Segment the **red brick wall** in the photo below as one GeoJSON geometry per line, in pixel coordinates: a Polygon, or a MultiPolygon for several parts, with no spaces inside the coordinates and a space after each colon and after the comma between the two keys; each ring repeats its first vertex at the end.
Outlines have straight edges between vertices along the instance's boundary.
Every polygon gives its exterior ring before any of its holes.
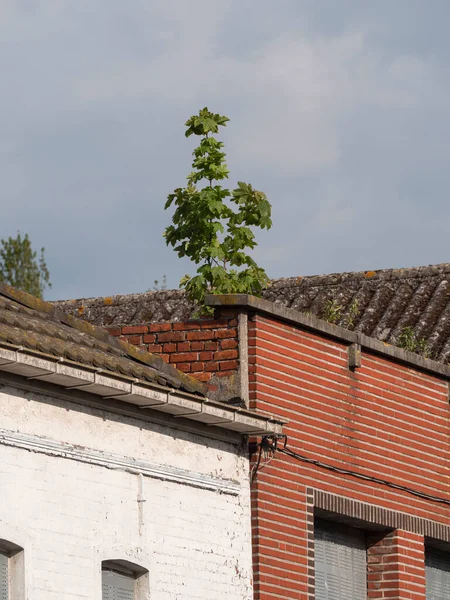
{"type": "Polygon", "coordinates": [[[231,318],[218,320],[200,320],[184,322],[147,324],[108,328],[108,332],[112,335],[162,357],[166,362],[172,364],[178,369],[190,375],[203,382],[209,382],[214,375],[218,377],[226,377],[235,373],[238,368],[238,346],[237,319],[231,318]]]}
{"type": "MultiPolygon", "coordinates": [[[[450,499],[449,456],[450,449],[448,391],[447,382],[383,358],[363,353],[362,366],[353,372],[348,369],[347,346],[271,318],[256,315],[249,324],[250,401],[252,408],[280,416],[290,421],[285,431],[289,438],[288,445],[299,453],[339,467],[384,479],[421,491],[450,499]]],[[[310,577],[308,589],[308,533],[305,524],[307,488],[314,488],[370,504],[449,524],[450,508],[378,484],[362,481],[348,475],[337,474],[279,454],[258,475],[253,490],[253,507],[255,586],[257,599],[312,598],[310,577]]],[[[424,600],[423,575],[423,540],[419,575],[410,552],[396,553],[397,572],[411,573],[420,579],[416,593],[408,595],[406,580],[396,584],[402,590],[388,598],[424,600]]]]}
{"type": "Polygon", "coordinates": [[[425,588],[423,547],[424,543],[423,536],[397,529],[387,534],[373,534],[369,536],[368,559],[368,600],[384,600],[388,598],[407,598],[413,600],[423,600],[425,596],[425,588]]]}
{"type": "MultiPolygon", "coordinates": [[[[447,382],[387,359],[363,352],[361,367],[352,372],[348,367],[348,346],[269,317],[257,315],[249,320],[249,378],[251,407],[289,420],[285,430],[289,447],[306,456],[343,468],[384,479],[434,495],[450,498],[449,473],[450,430],[447,382]]],[[[255,599],[314,599],[313,527],[312,488],[400,513],[450,524],[450,508],[380,485],[335,473],[279,454],[259,472],[252,488],[252,509],[255,599]]],[[[110,329],[110,333],[159,355],[168,362],[217,389],[217,377],[232,379],[239,367],[237,321],[232,313],[219,320],[137,325],[110,329]]],[[[423,536],[399,528],[390,533],[369,534],[368,567],[368,599],[424,600],[423,536]]]]}

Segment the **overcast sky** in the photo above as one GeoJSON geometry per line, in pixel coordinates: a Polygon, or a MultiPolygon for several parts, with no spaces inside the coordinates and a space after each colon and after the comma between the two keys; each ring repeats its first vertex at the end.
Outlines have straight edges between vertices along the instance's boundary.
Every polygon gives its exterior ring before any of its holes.
{"type": "Polygon", "coordinates": [[[450,185],[450,2],[446,0],[113,0],[0,0],[0,173],[1,193],[0,238],[27,232],[36,248],[44,245],[54,288],[45,295],[50,300],[146,291],[165,273],[170,287],[177,287],[180,276],[195,269],[166,246],[161,235],[171,216],[162,209],[168,192],[185,184],[195,140],[184,138],[184,121],[203,105],[232,119],[223,133],[233,185],[243,179],[266,193],[273,206],[273,230],[258,234],[259,246],[254,256],[273,278],[289,276],[431,264],[449,261],[450,185]]]}

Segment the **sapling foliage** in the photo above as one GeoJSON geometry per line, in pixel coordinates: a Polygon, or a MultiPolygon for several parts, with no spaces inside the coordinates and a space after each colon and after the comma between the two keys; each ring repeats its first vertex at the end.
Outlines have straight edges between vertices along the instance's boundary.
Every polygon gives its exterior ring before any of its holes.
{"type": "Polygon", "coordinates": [[[196,275],[182,277],[180,286],[186,290],[188,297],[202,307],[207,293],[221,294],[228,293],[247,293],[259,295],[269,281],[264,269],[257,265],[248,252],[257,246],[253,228],[271,229],[271,206],[265,194],[253,188],[251,184],[239,182],[237,188],[231,191],[221,185],[229,174],[223,149],[224,144],[215,137],[221,126],[225,126],[229,119],[224,116],[210,112],[206,107],[186,121],[186,138],[196,134],[201,140],[193,152],[192,172],[188,175],[186,187],[176,189],[168,197],[165,208],[175,207],[171,225],[167,227],[164,233],[167,245],[173,246],[179,257],[188,257],[198,266],[196,275]]]}

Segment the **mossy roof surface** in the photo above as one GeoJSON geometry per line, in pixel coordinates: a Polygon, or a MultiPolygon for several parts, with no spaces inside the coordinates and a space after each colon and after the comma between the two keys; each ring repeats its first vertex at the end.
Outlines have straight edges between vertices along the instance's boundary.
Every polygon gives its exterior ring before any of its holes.
{"type": "Polygon", "coordinates": [[[105,373],[128,377],[172,389],[178,389],[186,392],[205,395],[205,389],[202,384],[167,364],[159,357],[112,337],[103,329],[66,313],[59,308],[4,284],[0,282],[0,343],[16,346],[26,350],[69,361],[89,368],[100,369],[105,373]]]}
{"type": "MultiPolygon", "coordinates": [[[[397,345],[399,337],[406,327],[411,327],[418,338],[425,340],[432,355],[437,360],[447,364],[450,360],[450,263],[429,266],[397,269],[372,270],[290,278],[273,280],[270,287],[262,293],[265,299],[290,308],[325,318],[329,303],[334,302],[334,323],[362,333],[393,345],[397,345]]],[[[90,322],[106,327],[168,321],[182,321],[191,317],[195,308],[178,289],[153,292],[57,302],[55,305],[90,322]]]]}

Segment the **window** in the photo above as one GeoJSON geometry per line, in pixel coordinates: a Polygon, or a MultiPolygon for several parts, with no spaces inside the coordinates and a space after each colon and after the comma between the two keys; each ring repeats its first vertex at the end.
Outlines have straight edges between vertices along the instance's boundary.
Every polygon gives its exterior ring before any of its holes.
{"type": "Polygon", "coordinates": [[[146,589],[148,589],[148,571],[140,566],[125,560],[110,560],[102,562],[102,600],[141,600],[141,598],[147,598],[146,589]]]}
{"type": "Polygon", "coordinates": [[[450,553],[433,548],[427,548],[425,558],[426,595],[426,600],[448,600],[450,597],[450,553]]]}
{"type": "Polygon", "coordinates": [[[0,553],[0,600],[9,600],[9,575],[8,562],[9,560],[7,555],[3,553],[0,553]]]}
{"type": "Polygon", "coordinates": [[[21,600],[24,595],[24,566],[23,549],[17,545],[4,539],[0,539],[0,600],[21,600]]]}
{"type": "Polygon", "coordinates": [[[330,523],[323,521],[318,521],[315,525],[315,600],[367,600],[367,561],[365,536],[363,531],[342,525],[330,523]]]}
{"type": "Polygon", "coordinates": [[[132,576],[123,574],[111,569],[102,569],[102,600],[135,600],[135,578],[132,576]]]}

